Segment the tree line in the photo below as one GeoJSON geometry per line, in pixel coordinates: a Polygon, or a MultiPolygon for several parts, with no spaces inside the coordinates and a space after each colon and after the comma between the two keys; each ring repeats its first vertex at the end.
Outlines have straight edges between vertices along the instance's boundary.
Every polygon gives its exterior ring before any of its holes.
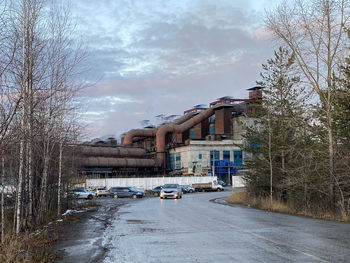
{"type": "Polygon", "coordinates": [[[350,91],[349,26],[350,11],[349,0],[316,0],[310,1],[296,0],[292,2],[283,2],[276,8],[267,12],[265,20],[266,25],[280,47],[276,50],[272,59],[262,66],[261,81],[257,82],[263,89],[263,99],[259,105],[260,111],[254,116],[256,125],[246,126],[244,135],[246,142],[244,149],[251,157],[246,163],[249,171],[245,178],[247,183],[248,191],[251,195],[268,197],[284,201],[296,211],[327,211],[345,218],[349,217],[350,211],[350,91]]]}
{"type": "Polygon", "coordinates": [[[76,105],[75,96],[83,84],[76,78],[81,73],[79,67],[86,57],[82,47],[74,38],[75,26],[72,22],[68,7],[63,1],[47,0],[22,0],[18,1],[0,0],[0,122],[1,202],[1,239],[3,243],[6,235],[17,234],[24,230],[32,229],[61,213],[63,203],[64,193],[68,179],[74,172],[74,153],[70,145],[76,141],[79,131],[79,127],[76,116],[76,105]],[[14,204],[8,204],[5,194],[10,191],[14,193],[14,204]]]}

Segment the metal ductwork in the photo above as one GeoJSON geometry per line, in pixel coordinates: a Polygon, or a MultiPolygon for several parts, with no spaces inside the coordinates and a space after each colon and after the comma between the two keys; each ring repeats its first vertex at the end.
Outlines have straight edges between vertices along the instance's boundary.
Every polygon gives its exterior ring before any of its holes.
{"type": "Polygon", "coordinates": [[[142,159],[122,158],[118,158],[96,157],[87,157],[89,158],[85,158],[81,159],[81,164],[86,167],[152,167],[156,166],[155,161],[154,159],[142,159]]]}
{"type": "MultiPolygon", "coordinates": [[[[129,131],[126,133],[123,141],[123,145],[131,145],[133,142],[134,137],[155,137],[157,132],[157,128],[153,128],[155,129],[133,129],[129,131]]],[[[185,114],[185,115],[178,118],[171,122],[172,124],[176,124],[177,125],[182,123],[193,117],[194,113],[190,112],[192,113],[185,114]]]]}
{"type": "Polygon", "coordinates": [[[142,157],[146,156],[146,150],[142,148],[122,147],[105,147],[83,146],[79,146],[79,152],[81,156],[85,156],[106,157],[142,157]]]}
{"type": "Polygon", "coordinates": [[[155,128],[151,129],[133,129],[127,132],[125,136],[123,141],[123,145],[131,145],[133,142],[133,138],[136,137],[154,137],[156,134],[157,129],[155,128]]]}
{"type": "Polygon", "coordinates": [[[209,108],[190,119],[179,125],[177,125],[173,123],[166,124],[158,128],[156,135],[157,157],[157,164],[162,166],[165,159],[165,137],[168,132],[177,133],[183,132],[191,128],[202,121],[208,118],[215,113],[213,108],[209,108]]]}

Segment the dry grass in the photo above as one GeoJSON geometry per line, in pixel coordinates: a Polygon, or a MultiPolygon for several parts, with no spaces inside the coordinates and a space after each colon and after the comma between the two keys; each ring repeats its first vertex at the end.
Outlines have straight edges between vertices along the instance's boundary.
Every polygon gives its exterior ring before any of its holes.
{"type": "Polygon", "coordinates": [[[51,262],[57,258],[56,254],[47,251],[47,248],[52,245],[52,243],[56,241],[57,237],[49,236],[45,231],[40,234],[36,235],[31,235],[27,233],[22,234],[18,236],[13,236],[6,238],[4,243],[0,245],[0,262],[5,263],[39,263],[37,262],[46,263],[51,262]]]}
{"type": "Polygon", "coordinates": [[[291,211],[287,205],[281,202],[274,200],[273,199],[272,205],[269,198],[263,198],[253,197],[249,196],[246,192],[237,192],[239,193],[235,193],[228,197],[227,201],[230,203],[236,204],[240,204],[248,206],[265,210],[286,213],[290,213],[291,211]]]}
{"type": "Polygon", "coordinates": [[[92,201],[88,201],[78,205],[77,208],[80,209],[86,209],[90,208],[97,207],[100,205],[94,200],[90,200],[92,201]]]}
{"type": "Polygon", "coordinates": [[[246,192],[239,192],[231,195],[227,198],[227,202],[234,204],[239,204],[260,209],[265,210],[276,212],[291,214],[311,217],[320,219],[341,221],[346,222],[350,222],[350,217],[339,216],[338,214],[333,214],[326,210],[318,207],[311,209],[307,210],[299,211],[289,206],[285,203],[278,200],[272,200],[272,204],[269,197],[257,197],[248,195],[246,192]]]}

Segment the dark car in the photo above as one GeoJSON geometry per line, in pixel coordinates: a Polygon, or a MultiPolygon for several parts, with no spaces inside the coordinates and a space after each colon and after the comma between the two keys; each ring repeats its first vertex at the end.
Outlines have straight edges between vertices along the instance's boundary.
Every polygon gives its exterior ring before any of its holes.
{"type": "Polygon", "coordinates": [[[110,196],[116,198],[131,197],[135,199],[136,198],[142,198],[144,193],[132,187],[113,187],[111,188],[110,189],[110,196]]]}
{"type": "Polygon", "coordinates": [[[164,186],[158,186],[152,189],[152,195],[157,196],[159,196],[162,188],[164,186]]]}
{"type": "Polygon", "coordinates": [[[180,185],[182,189],[183,193],[191,193],[195,192],[195,190],[192,186],[186,185],[180,185]]]}
{"type": "Polygon", "coordinates": [[[221,180],[217,180],[218,184],[220,184],[222,186],[226,186],[227,184],[227,183],[221,180]]]}

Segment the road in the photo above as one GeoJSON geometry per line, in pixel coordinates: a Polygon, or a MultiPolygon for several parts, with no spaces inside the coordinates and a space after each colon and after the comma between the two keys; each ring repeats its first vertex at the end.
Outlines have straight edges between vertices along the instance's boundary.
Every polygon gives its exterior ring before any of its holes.
{"type": "Polygon", "coordinates": [[[227,196],[230,192],[204,193],[187,194],[180,200],[161,200],[157,198],[149,198],[124,205],[115,215],[111,223],[104,231],[102,245],[106,251],[102,262],[106,263],[125,262],[140,262],[144,263],[157,262],[283,262],[350,262],[350,224],[337,222],[333,222],[268,212],[239,206],[232,206],[215,203],[210,200],[227,196]]]}

